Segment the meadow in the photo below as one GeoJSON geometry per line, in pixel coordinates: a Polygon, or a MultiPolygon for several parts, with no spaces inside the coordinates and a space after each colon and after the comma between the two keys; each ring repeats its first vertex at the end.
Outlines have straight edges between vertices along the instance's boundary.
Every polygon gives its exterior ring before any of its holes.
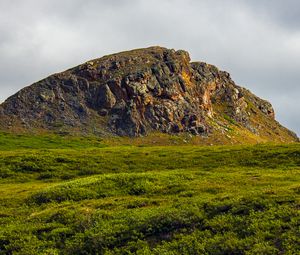
{"type": "Polygon", "coordinates": [[[182,144],[164,146],[152,145],[143,145],[129,140],[110,143],[95,137],[77,137],[12,135],[0,133],[0,254],[139,254],[196,254],[219,255],[245,254],[249,255],[300,254],[300,144],[272,144],[217,146],[186,145],[182,144]]]}

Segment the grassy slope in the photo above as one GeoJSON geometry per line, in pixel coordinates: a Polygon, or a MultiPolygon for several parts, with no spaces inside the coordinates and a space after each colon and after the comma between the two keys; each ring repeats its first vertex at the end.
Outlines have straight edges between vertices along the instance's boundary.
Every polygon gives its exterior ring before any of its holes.
{"type": "MultiPolygon", "coordinates": [[[[136,140],[132,141],[138,146],[129,146],[130,140],[121,140],[116,138],[109,142],[95,138],[86,138],[47,136],[17,136],[1,134],[0,145],[0,254],[253,254],[300,254],[300,212],[300,144],[285,145],[219,146],[204,147],[192,145],[162,146],[139,146],[142,141],[136,140]]],[[[169,144],[183,144],[183,139],[168,138],[169,144]]]]}

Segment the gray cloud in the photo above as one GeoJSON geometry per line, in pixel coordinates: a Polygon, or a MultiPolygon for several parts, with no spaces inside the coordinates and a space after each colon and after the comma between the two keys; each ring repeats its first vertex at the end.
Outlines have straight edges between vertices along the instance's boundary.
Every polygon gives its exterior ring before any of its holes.
{"type": "Polygon", "coordinates": [[[244,1],[256,14],[261,16],[261,18],[270,19],[274,22],[281,26],[285,27],[285,29],[298,31],[300,23],[300,17],[299,0],[272,0],[274,1],[266,0],[253,0],[251,1],[244,1]]]}
{"type": "Polygon", "coordinates": [[[277,119],[300,134],[300,106],[298,99],[300,92],[300,74],[299,70],[300,62],[300,2],[291,0],[248,0],[200,0],[97,0],[39,0],[1,0],[0,8],[0,102],[23,87],[52,73],[61,71],[90,59],[107,54],[129,49],[158,45],[170,48],[185,49],[189,51],[193,60],[209,62],[231,73],[234,80],[239,84],[250,89],[256,94],[272,102],[277,112],[277,119]]]}

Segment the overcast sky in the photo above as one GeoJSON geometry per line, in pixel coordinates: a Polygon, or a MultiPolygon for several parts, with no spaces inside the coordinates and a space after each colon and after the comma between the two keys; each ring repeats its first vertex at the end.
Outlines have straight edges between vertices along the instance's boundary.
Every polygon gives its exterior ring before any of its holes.
{"type": "Polygon", "coordinates": [[[192,59],[213,64],[229,72],[236,83],[249,89],[257,95],[272,102],[276,112],[276,117],[281,123],[300,134],[300,1],[296,0],[106,0],[0,0],[0,101],[2,101],[22,88],[55,72],[59,72],[93,58],[125,50],[156,45],[189,51],[192,59]]]}

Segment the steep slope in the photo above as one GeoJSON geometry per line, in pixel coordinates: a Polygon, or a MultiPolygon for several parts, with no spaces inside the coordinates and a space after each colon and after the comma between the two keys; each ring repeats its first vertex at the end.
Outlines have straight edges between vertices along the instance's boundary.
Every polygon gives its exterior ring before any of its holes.
{"type": "Polygon", "coordinates": [[[139,136],[148,134],[152,132],[175,133],[188,133],[202,137],[215,137],[221,144],[225,137],[230,138],[235,136],[253,141],[279,141],[286,142],[297,141],[297,136],[293,133],[280,125],[274,118],[274,111],[270,103],[257,97],[247,90],[236,85],[231,79],[229,74],[219,70],[214,66],[201,62],[190,62],[189,53],[181,50],[177,51],[159,47],[151,47],[111,55],[90,61],[61,73],[55,74],[30,86],[23,89],[5,101],[0,108],[0,123],[1,129],[14,131],[51,130],[58,132],[75,132],[102,135],[139,136]]]}

